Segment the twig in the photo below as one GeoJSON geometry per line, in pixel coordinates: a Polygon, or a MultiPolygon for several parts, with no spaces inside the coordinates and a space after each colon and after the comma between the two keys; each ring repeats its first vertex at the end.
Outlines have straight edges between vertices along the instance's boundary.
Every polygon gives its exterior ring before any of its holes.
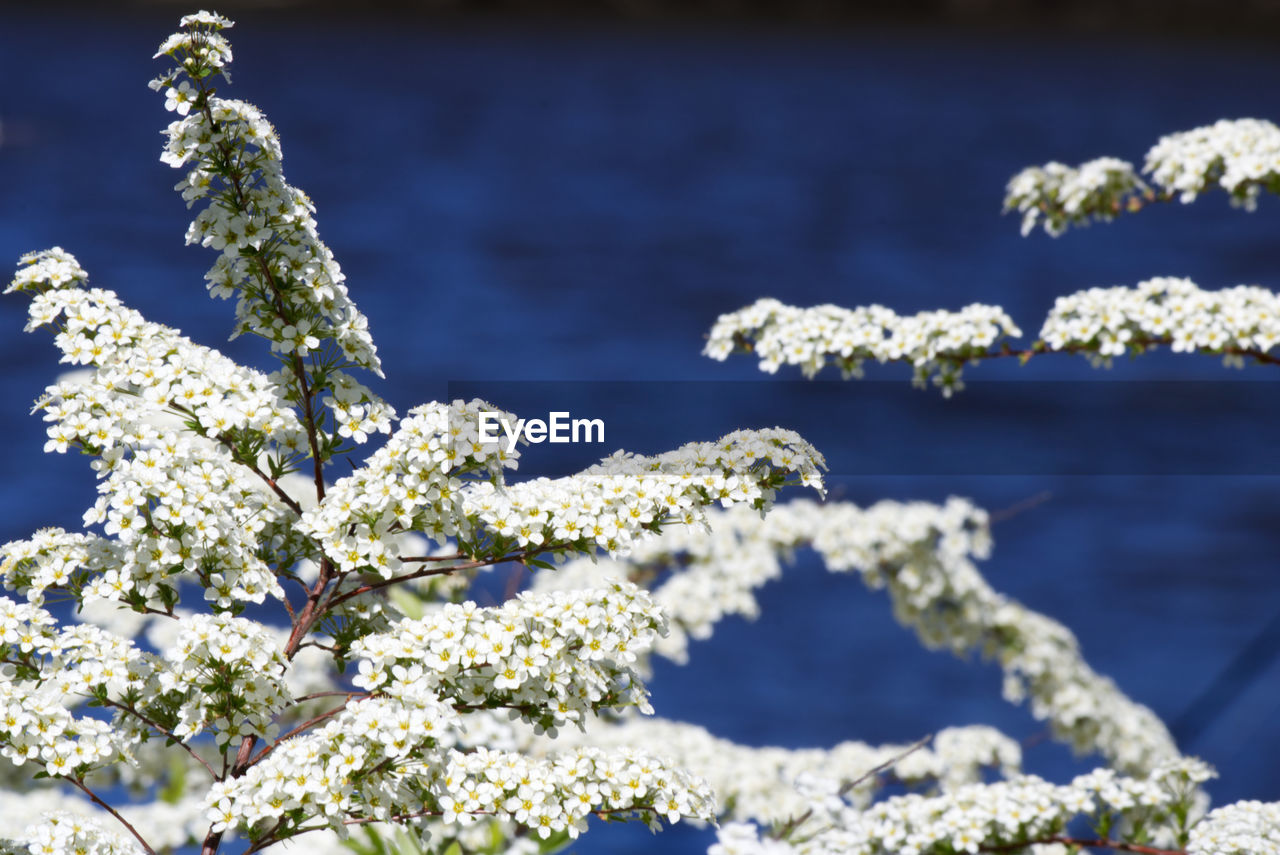
{"type": "Polygon", "coordinates": [[[135,709],[108,698],[101,701],[107,706],[113,707],[132,715],[156,731],[177,744],[206,769],[216,781],[219,776],[205,759],[200,756],[192,747],[186,744],[175,734],[152,720],[135,709]]]}
{"type": "Polygon", "coordinates": [[[979,847],[978,851],[994,853],[1021,851],[1033,845],[1054,843],[1083,848],[1108,848],[1113,850],[1137,853],[1141,855],[1186,855],[1185,850],[1156,848],[1144,845],[1106,839],[1082,839],[1056,835],[1033,840],[979,847]]]}
{"type": "MultiPolygon", "coordinates": [[[[887,770],[916,751],[926,746],[934,738],[932,733],[917,741],[900,753],[873,768],[854,780],[847,782],[839,788],[838,793],[841,797],[845,796],[859,785],[887,770]]],[[[813,809],[809,808],[802,814],[788,821],[769,835],[774,839],[783,840],[813,815],[813,809]]]]}
{"type": "Polygon", "coordinates": [[[1052,491],[1044,490],[1004,508],[989,513],[988,518],[989,523],[994,524],[1004,522],[1049,500],[1053,497],[1052,491]]]}
{"type": "Polygon", "coordinates": [[[60,776],[67,780],[83,792],[96,804],[108,812],[130,832],[139,842],[145,851],[151,855],[155,855],[155,851],[134,827],[113,808],[94,793],[79,779],[66,776],[60,776]]]}

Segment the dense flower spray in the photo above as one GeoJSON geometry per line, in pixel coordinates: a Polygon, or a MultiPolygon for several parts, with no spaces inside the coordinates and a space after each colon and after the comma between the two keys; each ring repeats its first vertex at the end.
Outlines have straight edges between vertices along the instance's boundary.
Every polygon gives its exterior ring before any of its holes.
{"type": "MultiPolygon", "coordinates": [[[[100,480],[81,533],[50,528],[0,548],[0,852],[152,854],[198,844],[203,851],[286,852],[300,836],[310,851],[539,853],[559,849],[587,828],[590,818],[723,822],[713,854],[1063,852],[1087,847],[1162,855],[1280,854],[1278,805],[1247,801],[1206,812],[1207,765],[1181,754],[1159,719],[1089,667],[1069,629],[991,589],[975,566],[991,549],[986,513],[967,503],[773,503],[784,485],[822,486],[823,457],[790,430],[743,431],[650,457],[620,453],[573,477],[506,482],[522,453],[477,431],[482,401],[428,402],[400,416],[355,373],[383,374],[371,335],[316,227],[312,202],[284,179],[277,135],[257,107],[216,94],[232,57],[226,18],[205,11],[186,17],[157,53],[178,63],[151,84],[175,115],[161,160],[184,173],[176,189],[196,212],[186,239],[220,253],[206,279],[212,296],[235,299],[235,331],[265,338],[280,367],[269,373],[246,368],[129,309],[60,248],[24,255],[8,290],[30,296],[28,330],[49,327],[69,372],[36,405],[48,423],[46,451],[87,454],[100,480]],[[1060,785],[1022,774],[1019,743],[988,727],[951,727],[909,746],[854,743],[800,751],[735,746],[691,725],[654,719],[646,682],[653,655],[683,661],[724,616],[758,612],[754,593],[799,549],[814,549],[832,572],[851,572],[889,596],[895,614],[927,647],[984,654],[1003,669],[1005,698],[1026,703],[1055,737],[1108,765],[1060,785]],[[475,573],[508,561],[538,568],[528,591],[487,609],[465,599],[475,573]],[[356,466],[333,466],[381,433],[386,441],[356,466]]],[[[1130,288],[1096,289],[1060,299],[1034,348],[1014,352],[1001,339],[1022,334],[998,307],[900,317],[884,307],[795,309],[770,300],[721,318],[706,347],[712,357],[755,348],[766,371],[794,363],[811,375],[833,360],[852,376],[865,360],[906,360],[949,393],[968,359],[1072,350],[1098,360],[1159,345],[1267,361],[1277,334],[1276,296],[1255,287],[1208,292],[1185,280],[1158,279],[1130,288]]],[[[1217,182],[1247,207],[1277,185],[1274,125],[1239,121],[1165,138],[1148,157],[1147,171],[1163,196],[1188,200],[1217,182]]],[[[1073,170],[1053,163],[1011,181],[1009,206],[1050,231],[1135,208],[1157,197],[1126,162],[1104,159],[1073,170]]]]}
{"type": "Polygon", "coordinates": [[[100,491],[80,533],[51,528],[4,547],[0,576],[17,598],[0,598],[0,752],[17,780],[36,772],[79,793],[59,803],[51,786],[30,791],[56,809],[5,834],[35,852],[151,852],[193,841],[209,854],[238,837],[251,852],[320,828],[341,834],[370,822],[503,821],[515,840],[576,837],[591,816],[711,820],[716,812],[706,783],[641,751],[580,746],[538,755],[476,736],[497,709],[548,733],[607,711],[652,710],[636,661],[666,629],[666,618],[644,591],[623,581],[571,592],[531,593],[494,609],[461,601],[470,573],[510,560],[537,564],[601,550],[618,556],[669,526],[704,525],[705,506],[745,504],[764,512],[785,483],[821,486],[822,456],[788,430],[746,431],[653,457],[618,455],[574,477],[505,483],[520,452],[478,439],[476,423],[484,402],[424,403],[401,418],[351,371],[383,373],[365,319],[349,296],[340,268],[316,231],[312,204],[282,173],[280,142],[257,107],[218,96],[213,84],[231,61],[227,18],[203,12],[186,17],[158,52],[178,65],[151,83],[176,115],[161,160],[185,174],[177,189],[196,212],[186,239],[220,252],[206,279],[212,295],[236,299],[236,331],[265,338],[281,364],[271,374],[247,369],[126,307],[113,292],[92,287],[74,256],[58,248],[24,256],[8,290],[30,295],[29,328],[50,327],[65,362],[80,369],[48,389],[38,406],[49,423],[48,451],[77,450],[92,457],[100,491]],[[457,601],[412,621],[386,599],[393,588],[415,584],[421,602],[457,601]],[[327,467],[380,432],[391,436],[353,472],[333,483],[327,467]],[[154,796],[154,807],[116,810],[102,794],[123,783],[154,796]],[[70,621],[45,606],[68,595],[79,613],[70,621]]]}

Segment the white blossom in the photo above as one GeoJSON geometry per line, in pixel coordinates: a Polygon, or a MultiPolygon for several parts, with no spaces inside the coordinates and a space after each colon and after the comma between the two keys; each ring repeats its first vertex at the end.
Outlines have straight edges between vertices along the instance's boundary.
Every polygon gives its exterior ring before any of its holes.
{"type": "Polygon", "coordinates": [[[814,377],[830,360],[839,366],[845,378],[862,375],[862,364],[870,358],[880,362],[904,360],[915,366],[914,383],[924,386],[930,379],[947,394],[960,387],[960,370],[967,359],[984,352],[1004,336],[1022,336],[1014,322],[1000,308],[975,303],[957,312],[945,311],[923,312],[913,316],[900,316],[880,305],[847,309],[827,304],[805,309],[785,305],[774,299],[762,299],[743,309],[720,316],[711,330],[703,354],[722,361],[738,348],[756,352],[761,370],[774,374],[782,364],[800,366],[806,377],[814,377]]]}

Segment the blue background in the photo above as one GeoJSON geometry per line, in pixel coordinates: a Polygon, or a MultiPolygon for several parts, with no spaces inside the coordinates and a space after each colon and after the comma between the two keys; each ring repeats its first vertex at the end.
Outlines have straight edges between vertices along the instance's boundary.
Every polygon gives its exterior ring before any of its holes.
{"type": "MultiPolygon", "coordinates": [[[[1280,61],[1267,43],[886,27],[838,29],[472,22],[245,12],[233,32],[235,85],[223,91],[262,106],[282,135],[287,176],[315,199],[321,233],[338,257],[378,344],[389,377],[374,386],[400,409],[446,396],[450,380],[760,381],[752,359],[715,363],[698,355],[715,316],[767,295],[800,305],[885,303],[901,313],[981,302],[1001,304],[1032,338],[1055,296],[1093,285],[1133,284],[1152,275],[1189,276],[1208,289],[1250,282],[1272,287],[1280,204],[1268,197],[1254,215],[1230,210],[1222,196],[1165,207],[1067,236],[1019,238],[1016,219],[998,216],[1004,183],[1024,165],[1113,154],[1138,162],[1158,136],[1228,117],[1273,117],[1280,61]]],[[[1251,455],[1273,444],[1274,421],[1231,410],[1208,447],[1176,412],[1144,430],[1176,436],[1176,447],[1234,458],[1231,467],[1173,465],[1120,413],[1081,427],[1122,447],[1121,463],[1075,475],[1032,426],[1005,441],[1045,460],[1013,474],[840,474],[834,495],[860,503],[966,495],[994,512],[1047,493],[1047,499],[995,526],[995,554],[982,568],[994,586],[1072,627],[1092,665],[1172,724],[1183,748],[1218,766],[1215,800],[1280,799],[1280,596],[1275,579],[1280,483],[1275,476],[1154,473],[1250,470],[1251,455]]],[[[164,66],[148,59],[181,12],[77,12],[69,18],[7,8],[0,31],[0,258],[57,244],[77,254],[94,282],[205,344],[223,345],[231,305],[207,302],[201,278],[214,253],[181,244],[189,214],[171,188],[180,176],[157,161],[166,114],[145,83],[164,66]]],[[[1001,703],[996,669],[924,651],[892,621],[885,598],[804,558],[786,579],[763,589],[760,621],[727,621],[684,668],[660,666],[651,687],[658,712],[751,745],[827,746],[844,739],[908,742],[944,726],[988,722],[1021,739],[1041,730],[1025,711],[1001,703]]],[[[77,525],[94,487],[83,460],[42,455],[42,425],[25,410],[60,368],[45,335],[23,336],[24,300],[0,300],[0,430],[0,541],[24,537],[43,524],[77,525]]],[[[1023,381],[1250,380],[1256,396],[1274,398],[1273,368],[1227,372],[1212,359],[1156,354],[1103,375],[1068,357],[972,368],[971,379],[1023,381]]],[[[646,421],[654,449],[701,437],[682,413],[655,406],[646,421]]],[[[643,829],[613,827],[585,838],[578,852],[646,851],[654,842],[643,829]]],[[[1027,769],[1060,778],[1081,767],[1055,744],[1028,748],[1027,769]]],[[[912,424],[907,442],[947,449],[946,421],[912,424]]],[[[659,839],[669,851],[701,852],[708,835],[682,827],[659,839]]],[[[831,430],[821,411],[777,409],[776,424],[831,430]]],[[[859,423],[857,444],[837,452],[876,460],[876,439],[859,423]]],[[[228,354],[262,366],[259,341],[226,343],[228,354]]],[[[889,365],[870,375],[907,384],[908,369],[889,365]]],[[[798,374],[774,377],[781,401],[798,374]]],[[[1010,415],[990,412],[993,432],[1010,415]]],[[[901,442],[902,427],[878,425],[901,442]]]]}

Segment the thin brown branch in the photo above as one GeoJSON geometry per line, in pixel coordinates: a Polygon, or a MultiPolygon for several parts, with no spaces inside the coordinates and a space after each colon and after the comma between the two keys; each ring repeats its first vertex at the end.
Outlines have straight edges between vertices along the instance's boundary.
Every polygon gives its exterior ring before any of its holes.
{"type": "MultiPolygon", "coordinates": [[[[914,743],[901,752],[869,770],[857,778],[847,782],[839,788],[838,793],[841,797],[845,796],[859,785],[890,769],[899,762],[927,745],[933,738],[933,734],[929,734],[914,743]]],[[[814,809],[810,808],[800,815],[789,820],[770,834],[772,838],[778,840],[784,840],[801,825],[811,817],[814,809]]]]}
{"type": "Polygon", "coordinates": [[[1007,521],[1049,500],[1053,497],[1052,491],[1044,490],[999,510],[988,513],[988,520],[991,525],[1007,521]]]}
{"type": "Polygon", "coordinates": [[[218,779],[218,775],[207,761],[203,758],[190,746],[186,744],[175,734],[138,711],[134,708],[109,699],[102,700],[105,706],[116,708],[133,716],[157,732],[174,742],[206,769],[214,780],[218,779]]]}
{"type": "MultiPolygon", "coordinates": [[[[963,358],[955,357],[955,361],[984,360],[1015,357],[1027,361],[1040,354],[1063,353],[1095,353],[1097,348],[1079,343],[1066,345],[1060,348],[1052,349],[1043,341],[1037,341],[1031,347],[1022,349],[1011,348],[1006,341],[999,349],[972,354],[963,358]]],[[[1263,351],[1247,348],[1230,347],[1215,350],[1196,348],[1197,352],[1202,352],[1212,355],[1229,355],[1252,358],[1261,363],[1268,364],[1280,364],[1280,356],[1274,356],[1263,351]]],[[[1172,339],[1168,337],[1131,339],[1126,343],[1130,347],[1149,348],[1172,345],[1172,339]]]]}
{"type": "Polygon", "coordinates": [[[1085,839],[1054,835],[1032,840],[979,847],[978,851],[993,853],[1021,851],[1033,845],[1058,843],[1063,845],[1089,849],[1102,848],[1118,851],[1137,853],[1141,855],[1186,855],[1185,850],[1159,848],[1109,839],[1085,839]]]}
{"type": "Polygon", "coordinates": [[[838,791],[841,796],[845,796],[859,785],[886,771],[912,754],[928,745],[934,737],[932,733],[918,740],[900,753],[883,762],[857,778],[844,784],[838,791]]]}
{"type": "Polygon", "coordinates": [[[335,589],[323,606],[322,613],[326,613],[340,603],[369,592],[407,581],[479,568],[514,561],[522,562],[545,552],[553,552],[565,548],[569,544],[555,543],[540,546],[520,552],[492,558],[487,558],[441,568],[425,568],[411,573],[371,582],[341,594],[335,589]]]}
{"type": "Polygon", "coordinates": [[[66,776],[59,776],[70,782],[88,796],[90,800],[109,813],[127,829],[149,855],[155,855],[155,851],[134,827],[113,808],[94,793],[79,779],[66,776]]]}
{"type": "Polygon", "coordinates": [[[420,556],[400,557],[401,563],[417,563],[438,562],[458,560],[468,557],[459,552],[450,555],[434,556],[420,556]]]}
{"type": "Polygon", "coordinates": [[[285,817],[280,817],[272,827],[261,836],[251,843],[242,855],[250,855],[276,842],[275,836],[285,822],[285,817]]]}
{"type": "Polygon", "coordinates": [[[253,765],[259,762],[276,747],[288,739],[305,731],[317,724],[340,713],[345,709],[352,699],[359,695],[367,696],[367,693],[351,692],[327,692],[305,697],[298,701],[329,695],[343,695],[348,699],[338,706],[312,718],[300,724],[275,740],[272,744],[267,746],[252,759],[248,765],[253,765]]]}

